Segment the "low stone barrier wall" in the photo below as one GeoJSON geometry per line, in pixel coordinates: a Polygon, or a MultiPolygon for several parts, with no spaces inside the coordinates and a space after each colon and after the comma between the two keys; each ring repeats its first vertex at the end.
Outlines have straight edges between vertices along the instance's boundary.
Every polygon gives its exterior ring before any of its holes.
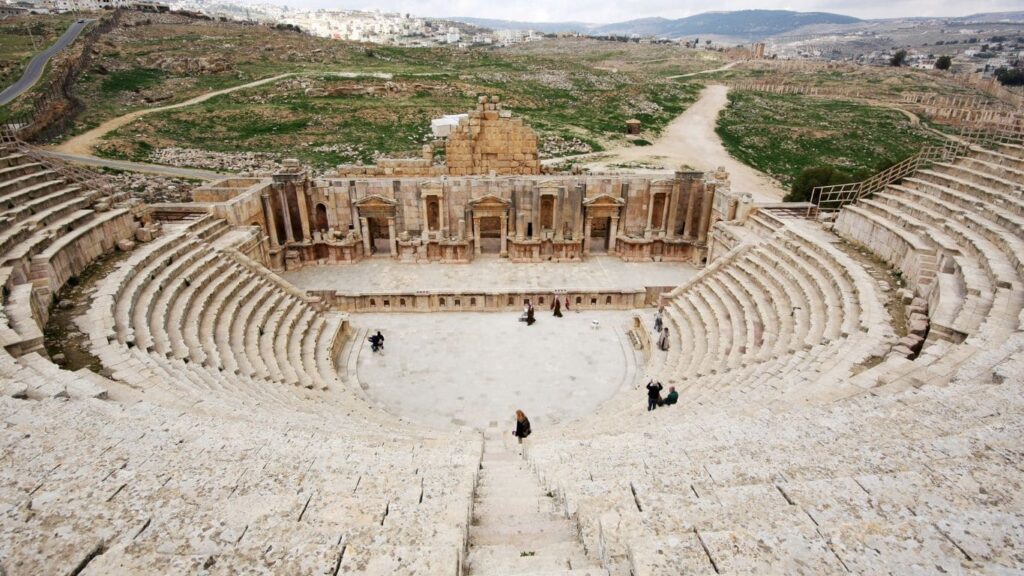
{"type": "Polygon", "coordinates": [[[332,309],[348,312],[460,312],[522,311],[526,300],[530,300],[534,305],[538,315],[548,312],[554,293],[569,300],[569,310],[625,310],[645,307],[648,303],[648,290],[636,289],[632,290],[570,290],[554,292],[547,290],[529,290],[502,292],[474,291],[420,291],[356,294],[327,291],[308,291],[307,295],[318,299],[332,309]]]}

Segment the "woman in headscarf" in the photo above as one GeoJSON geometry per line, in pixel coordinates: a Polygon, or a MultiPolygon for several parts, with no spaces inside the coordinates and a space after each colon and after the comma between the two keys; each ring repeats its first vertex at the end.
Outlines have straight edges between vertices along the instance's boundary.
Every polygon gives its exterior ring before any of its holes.
{"type": "Polygon", "coordinates": [[[552,307],[554,311],[554,317],[562,317],[560,297],[557,294],[553,296],[552,307]]]}

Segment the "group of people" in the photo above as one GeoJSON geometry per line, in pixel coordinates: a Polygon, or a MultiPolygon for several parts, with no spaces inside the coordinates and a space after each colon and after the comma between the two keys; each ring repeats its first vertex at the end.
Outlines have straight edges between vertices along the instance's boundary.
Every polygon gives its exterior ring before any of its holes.
{"type": "Polygon", "coordinates": [[[368,339],[371,344],[371,350],[374,352],[382,352],[384,345],[384,337],[379,329],[374,335],[371,335],[368,339]]]}
{"type": "Polygon", "coordinates": [[[661,406],[668,406],[676,404],[678,400],[678,394],[674,386],[669,386],[669,392],[663,399],[661,393],[663,389],[663,385],[659,382],[652,380],[646,386],[648,397],[648,411],[652,411],[661,406]]]}
{"type": "Polygon", "coordinates": [[[657,347],[661,350],[666,352],[669,348],[669,329],[663,326],[663,321],[662,310],[659,309],[655,317],[654,332],[658,334],[657,347]]]}
{"type": "MultiPolygon", "coordinates": [[[[562,300],[564,299],[564,307],[566,311],[570,311],[569,299],[554,294],[550,308],[553,312],[553,316],[559,318],[563,317],[562,310],[563,305],[562,300]]],[[[536,322],[534,306],[530,300],[526,300],[524,305],[523,314],[519,317],[519,321],[524,322],[529,326],[536,322]]]]}

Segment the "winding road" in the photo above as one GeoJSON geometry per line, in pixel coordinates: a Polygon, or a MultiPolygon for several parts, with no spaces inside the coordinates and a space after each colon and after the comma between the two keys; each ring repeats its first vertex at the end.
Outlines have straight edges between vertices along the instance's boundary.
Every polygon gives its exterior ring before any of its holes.
{"type": "Polygon", "coordinates": [[[77,20],[71,24],[62,36],[51,46],[32,58],[20,79],[0,93],[0,107],[7,104],[34,86],[41,76],[50,58],[73,42],[80,34],[93,20],[77,20]]]}

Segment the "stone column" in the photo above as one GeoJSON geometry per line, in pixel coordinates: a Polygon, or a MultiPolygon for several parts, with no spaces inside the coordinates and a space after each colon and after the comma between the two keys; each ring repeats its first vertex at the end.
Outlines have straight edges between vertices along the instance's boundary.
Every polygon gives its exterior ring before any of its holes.
{"type": "Polygon", "coordinates": [[[516,219],[516,240],[520,242],[524,240],[526,231],[525,214],[521,213],[518,213],[516,219]]]}
{"type": "Polygon", "coordinates": [[[438,197],[439,224],[439,231],[443,237],[447,238],[447,220],[446,215],[447,209],[445,205],[445,197],[443,194],[438,197]]]}
{"type": "Polygon", "coordinates": [[[648,186],[647,211],[647,216],[646,225],[644,231],[644,238],[650,238],[652,230],[654,201],[655,195],[648,186]]]}
{"type": "Polygon", "coordinates": [[[585,224],[583,234],[583,255],[590,255],[591,242],[592,222],[592,217],[588,215],[585,219],[585,224]]]}
{"type": "Polygon", "coordinates": [[[706,242],[709,228],[715,189],[714,184],[708,184],[705,189],[702,201],[698,238],[698,242],[706,242]]]}
{"type": "Polygon", "coordinates": [[[500,219],[501,232],[500,247],[500,257],[507,257],[507,236],[508,220],[507,213],[503,213],[500,219]]]}
{"type": "Polygon", "coordinates": [[[398,257],[397,240],[396,231],[395,218],[391,217],[393,218],[388,218],[389,240],[390,254],[394,257],[398,257]]]}
{"type": "Polygon", "coordinates": [[[300,222],[302,230],[303,242],[307,243],[311,241],[311,234],[310,217],[308,209],[307,194],[304,186],[301,187],[296,187],[295,192],[299,207],[300,222]]]}
{"type": "Polygon", "coordinates": [[[690,186],[687,203],[684,224],[684,240],[692,242],[695,238],[694,229],[696,202],[698,193],[694,186],[690,186]]]}
{"type": "Polygon", "coordinates": [[[421,222],[422,220],[421,229],[421,237],[424,242],[428,241],[429,233],[428,206],[427,197],[421,196],[420,200],[421,204],[421,222]]]}
{"type": "Polygon", "coordinates": [[[272,244],[272,248],[278,248],[280,244],[276,227],[276,217],[273,211],[272,204],[270,198],[269,192],[263,192],[261,195],[263,203],[265,218],[267,224],[268,232],[272,244]]]}
{"type": "Polygon", "coordinates": [[[367,256],[371,255],[373,251],[371,241],[369,230],[368,221],[365,217],[359,217],[360,229],[360,233],[362,237],[364,251],[367,256]]]}
{"type": "Polygon", "coordinates": [[[564,198],[564,190],[559,187],[558,194],[554,199],[553,216],[554,239],[557,241],[562,241],[564,236],[563,231],[564,228],[562,220],[563,213],[562,206],[564,198]]]}
{"type": "Polygon", "coordinates": [[[294,243],[294,237],[291,225],[290,210],[288,205],[286,196],[283,189],[279,189],[278,193],[283,212],[284,226],[287,243],[294,243]]]}
{"type": "Polygon", "coordinates": [[[673,186],[667,214],[668,216],[665,222],[666,236],[668,238],[675,238],[676,223],[680,191],[681,186],[678,179],[674,182],[673,186]]]}
{"type": "Polygon", "coordinates": [[[661,220],[662,226],[663,236],[667,236],[669,228],[668,229],[668,224],[669,208],[672,203],[672,198],[675,196],[666,194],[665,202],[664,200],[663,205],[663,211],[661,220]]]}
{"type": "Polygon", "coordinates": [[[473,220],[474,251],[477,255],[482,254],[481,240],[480,231],[480,218],[474,215],[473,220]]]}
{"type": "Polygon", "coordinates": [[[613,252],[615,248],[619,217],[617,214],[611,217],[609,229],[608,251],[609,253],[613,252]]]}

